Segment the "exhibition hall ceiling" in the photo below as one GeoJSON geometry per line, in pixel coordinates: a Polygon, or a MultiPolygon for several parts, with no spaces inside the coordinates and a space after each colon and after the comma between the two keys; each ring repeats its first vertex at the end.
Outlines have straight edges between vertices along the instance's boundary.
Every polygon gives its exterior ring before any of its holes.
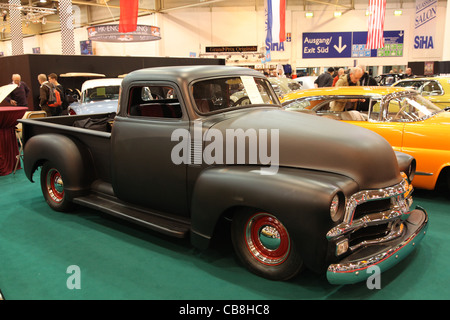
{"type": "MultiPolygon", "coordinates": [[[[59,31],[58,0],[20,0],[20,9],[23,15],[23,33],[25,36],[29,35],[44,34],[59,31]]],[[[148,15],[156,12],[163,13],[171,13],[189,8],[240,7],[255,7],[258,11],[264,6],[265,0],[139,0],[139,16],[148,15]]],[[[119,20],[120,12],[120,0],[72,0],[74,11],[78,16],[74,19],[79,24],[74,27],[80,27],[92,25],[116,22],[119,20]]],[[[329,5],[330,7],[351,10],[358,6],[368,5],[368,0],[286,0],[287,8],[299,7],[307,11],[311,5],[320,6],[325,10],[329,5]]],[[[0,41],[9,40],[10,36],[9,15],[9,0],[0,0],[0,41]]],[[[401,7],[405,2],[413,2],[416,0],[390,0],[388,3],[397,5],[401,7]]]]}

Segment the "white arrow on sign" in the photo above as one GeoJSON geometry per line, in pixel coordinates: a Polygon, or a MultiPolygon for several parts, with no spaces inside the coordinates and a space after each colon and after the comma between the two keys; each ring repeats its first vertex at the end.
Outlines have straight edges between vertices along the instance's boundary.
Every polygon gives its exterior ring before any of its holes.
{"type": "Polygon", "coordinates": [[[339,47],[335,45],[334,44],[334,48],[339,52],[337,53],[342,53],[342,51],[348,46],[344,44],[342,47],[342,38],[343,37],[339,36],[339,47]]]}

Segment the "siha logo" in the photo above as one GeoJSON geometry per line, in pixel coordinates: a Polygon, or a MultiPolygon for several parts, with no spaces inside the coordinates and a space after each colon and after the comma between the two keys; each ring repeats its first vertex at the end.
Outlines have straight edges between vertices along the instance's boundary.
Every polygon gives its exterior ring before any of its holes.
{"type": "Polygon", "coordinates": [[[417,49],[434,49],[434,45],[433,38],[432,36],[416,36],[414,39],[414,48],[417,49]]]}
{"type": "Polygon", "coordinates": [[[177,165],[184,164],[200,164],[205,163],[210,165],[215,164],[260,164],[264,166],[260,170],[261,174],[272,175],[278,173],[279,157],[279,129],[270,129],[270,140],[267,129],[248,129],[244,131],[243,129],[227,129],[224,138],[222,131],[213,128],[208,130],[203,134],[201,121],[196,120],[194,123],[194,134],[193,141],[190,132],[186,129],[175,129],[171,136],[171,141],[179,141],[172,150],[171,155],[172,162],[177,165]],[[203,142],[209,142],[205,147],[203,151],[203,142]],[[270,142],[270,157],[268,146],[270,142]],[[246,162],[246,155],[248,155],[248,162],[246,162]]]}

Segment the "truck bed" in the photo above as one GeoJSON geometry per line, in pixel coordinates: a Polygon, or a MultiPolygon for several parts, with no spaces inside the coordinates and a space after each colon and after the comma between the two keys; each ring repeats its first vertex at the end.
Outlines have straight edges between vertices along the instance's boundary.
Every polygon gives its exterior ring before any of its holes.
{"type": "Polygon", "coordinates": [[[36,135],[45,134],[62,134],[80,142],[85,145],[90,151],[94,161],[93,161],[98,178],[106,182],[111,182],[110,158],[111,150],[111,125],[103,131],[73,126],[78,121],[90,118],[95,120],[104,118],[113,119],[115,113],[107,113],[105,114],[97,114],[74,116],[69,116],[49,117],[30,119],[22,119],[18,121],[22,124],[23,131],[22,136],[24,144],[31,138],[36,135]]]}

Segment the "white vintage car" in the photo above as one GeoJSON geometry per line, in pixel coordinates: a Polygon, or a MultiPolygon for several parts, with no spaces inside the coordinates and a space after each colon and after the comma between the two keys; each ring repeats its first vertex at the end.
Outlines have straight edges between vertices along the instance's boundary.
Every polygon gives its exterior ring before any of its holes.
{"type": "Polygon", "coordinates": [[[82,86],[81,95],[81,99],[69,105],[68,109],[69,115],[91,114],[98,113],[116,112],[117,110],[120,86],[123,79],[121,78],[103,78],[99,79],[94,79],[85,81],[82,86]]]}

